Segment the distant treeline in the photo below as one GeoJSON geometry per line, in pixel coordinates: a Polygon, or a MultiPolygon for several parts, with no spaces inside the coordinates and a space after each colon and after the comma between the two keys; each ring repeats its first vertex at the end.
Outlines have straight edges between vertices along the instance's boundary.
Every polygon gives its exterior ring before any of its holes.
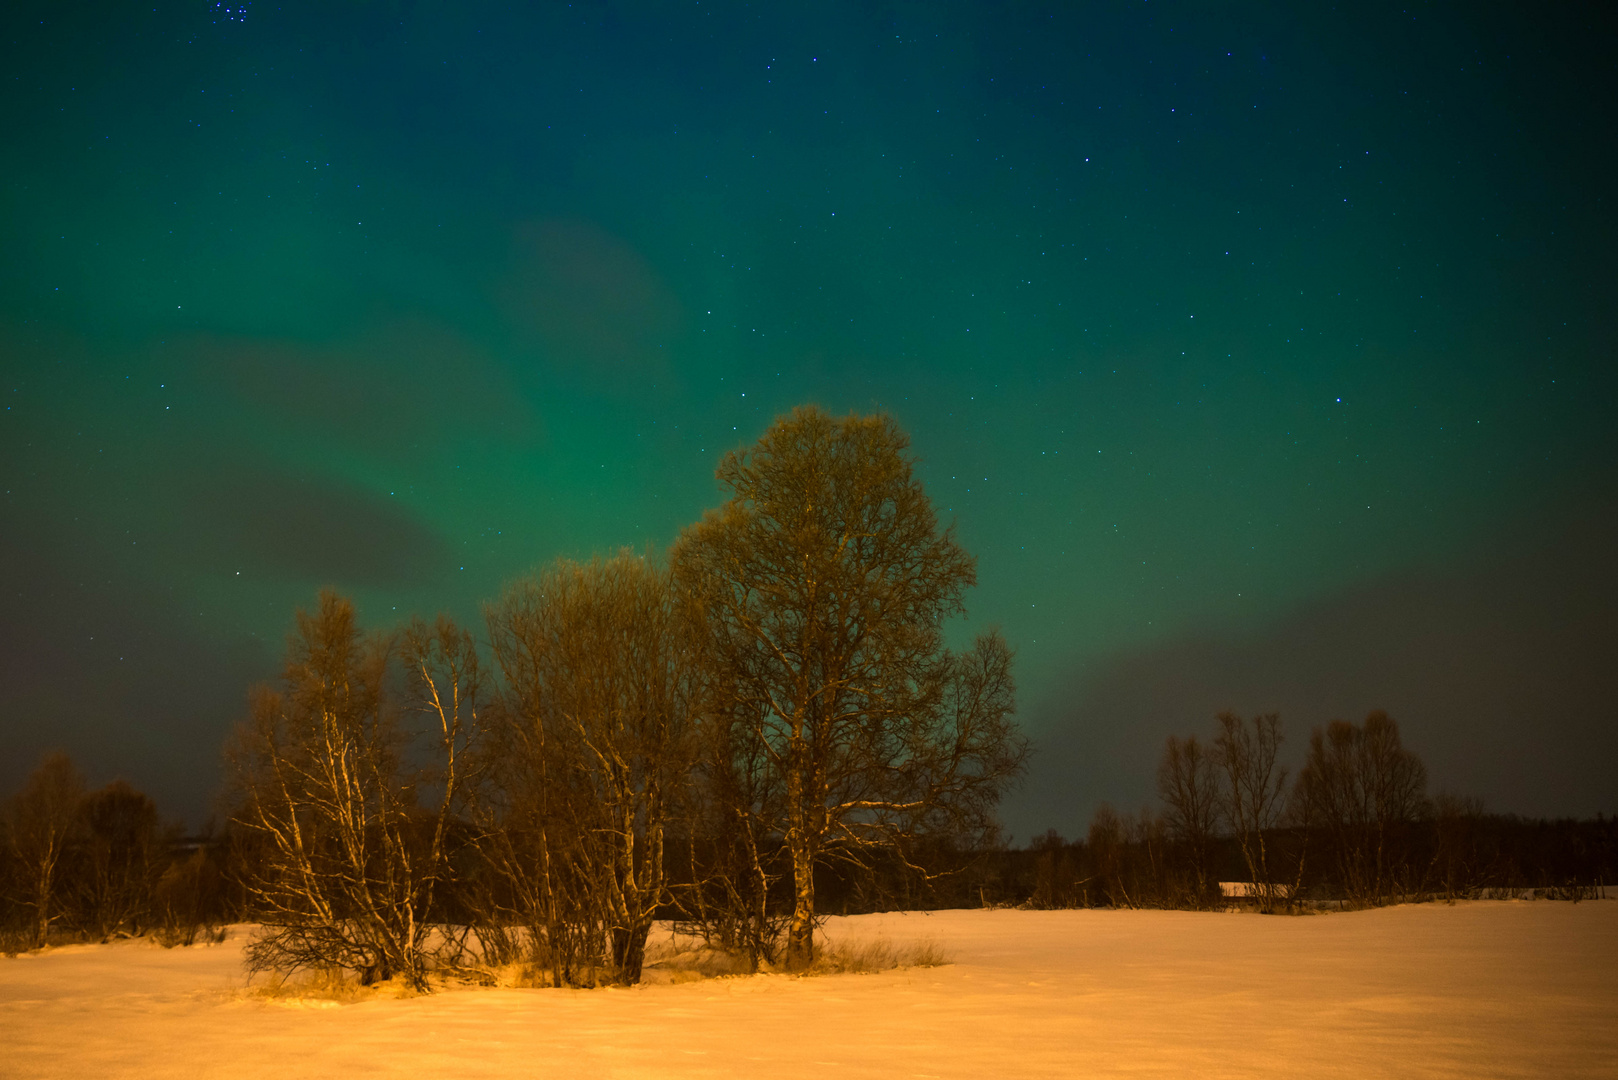
{"type": "MultiPolygon", "coordinates": [[[[1575,900],[1618,895],[1618,818],[1540,820],[1468,810],[1438,814],[1412,824],[1403,835],[1398,887],[1372,903],[1439,900],[1529,898],[1575,900]]],[[[1046,908],[1103,907],[1210,909],[1238,903],[1262,904],[1262,890],[1249,897],[1225,897],[1216,886],[1196,889],[1192,858],[1168,833],[1159,814],[1124,817],[1103,809],[1085,838],[1069,842],[1053,831],[1024,848],[991,853],[980,876],[982,902],[1046,908]]],[[[1274,906],[1285,907],[1288,898],[1306,907],[1361,907],[1328,865],[1311,867],[1311,857],[1328,852],[1329,838],[1294,827],[1277,829],[1270,838],[1277,867],[1290,876],[1274,906]]],[[[1222,835],[1212,843],[1208,864],[1218,881],[1244,883],[1250,878],[1238,842],[1222,835]]],[[[961,895],[963,903],[980,898],[961,895]]]]}
{"type": "Polygon", "coordinates": [[[1279,762],[1283,731],[1276,713],[1246,718],[1220,713],[1210,742],[1170,736],[1163,749],[1157,780],[1160,807],[1125,816],[1103,804],[1082,841],[1069,843],[1052,831],[1023,851],[998,854],[1000,874],[984,888],[984,898],[1047,907],[1089,906],[1211,908],[1239,900],[1269,912],[1311,906],[1363,907],[1403,901],[1525,895],[1576,900],[1596,895],[1618,880],[1618,819],[1544,821],[1487,813],[1477,799],[1427,795],[1425,765],[1403,745],[1396,721],[1378,710],[1361,723],[1336,720],[1312,731],[1303,765],[1294,779],[1279,762]]]}
{"type": "MultiPolygon", "coordinates": [[[[102,941],[146,935],[169,947],[215,939],[224,924],[261,918],[246,883],[259,877],[262,846],[251,831],[234,822],[207,836],[186,836],[174,825],[164,826],[151,799],[120,780],[90,792],[72,763],[60,753],[47,758],[5,805],[6,843],[0,850],[0,949],[11,953],[49,942],[102,941]]],[[[1251,878],[1239,842],[1229,834],[1216,835],[1204,856],[1207,876],[1198,886],[1198,859],[1161,812],[1122,816],[1103,805],[1084,839],[1067,841],[1053,830],[1022,848],[1000,844],[965,850],[946,843],[912,855],[932,869],[930,878],[895,856],[853,871],[831,865],[817,869],[815,886],[823,914],[986,906],[1171,908],[1208,909],[1230,906],[1217,884],[1251,878]]],[[[1579,901],[1618,886],[1618,818],[1540,820],[1485,812],[1475,800],[1439,798],[1398,831],[1392,881],[1399,883],[1381,901],[1531,897],[1579,901]]],[[[1336,906],[1355,905],[1335,862],[1330,831],[1291,823],[1275,829],[1267,844],[1297,903],[1336,906]]],[[[428,924],[465,924],[488,906],[488,879],[465,865],[421,918],[428,924]]],[[[671,895],[690,896],[692,838],[676,837],[664,846],[665,873],[671,895]]],[[[765,905],[779,914],[791,910],[791,882],[780,880],[765,905]]],[[[665,900],[656,917],[681,920],[690,915],[686,905],[665,900]]]]}

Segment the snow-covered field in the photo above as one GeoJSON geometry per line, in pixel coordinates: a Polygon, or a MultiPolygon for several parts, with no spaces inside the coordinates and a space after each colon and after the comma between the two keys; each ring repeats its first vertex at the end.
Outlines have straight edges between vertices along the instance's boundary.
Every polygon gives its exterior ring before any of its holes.
{"type": "Polygon", "coordinates": [[[516,1077],[1299,1076],[1618,1077],[1618,901],[1432,904],[1299,918],[1147,911],[959,911],[854,917],[830,922],[832,938],[935,942],[955,961],[950,966],[807,978],[757,976],[600,991],[466,988],[420,998],[381,998],[352,1003],[274,1000],[242,992],[241,929],[222,945],[167,951],[145,942],[63,948],[0,962],[0,1077],[516,1077]]]}

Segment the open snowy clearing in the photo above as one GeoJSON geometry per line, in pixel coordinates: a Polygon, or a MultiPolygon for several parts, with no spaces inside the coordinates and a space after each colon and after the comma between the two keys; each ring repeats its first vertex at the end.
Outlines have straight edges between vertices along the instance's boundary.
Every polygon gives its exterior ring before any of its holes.
{"type": "Polygon", "coordinates": [[[832,919],[827,931],[834,940],[934,941],[954,961],[950,966],[807,978],[758,976],[599,991],[464,988],[421,998],[376,998],[355,1003],[270,1000],[242,992],[241,927],[223,945],[166,950],[146,942],[63,948],[0,962],[0,1075],[8,1077],[544,1077],[1255,1076],[1615,1076],[1618,1066],[1618,902],[1478,902],[1293,918],[1155,911],[954,911],[832,919]]]}

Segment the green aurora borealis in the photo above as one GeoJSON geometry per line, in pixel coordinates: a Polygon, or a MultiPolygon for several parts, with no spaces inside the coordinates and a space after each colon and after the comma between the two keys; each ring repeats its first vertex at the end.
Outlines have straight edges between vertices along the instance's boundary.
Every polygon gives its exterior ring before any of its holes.
{"type": "Polygon", "coordinates": [[[354,594],[369,625],[445,608],[469,620],[506,580],[554,556],[664,543],[718,500],[713,464],[796,403],[892,412],[910,432],[930,494],[980,563],[966,631],[998,622],[1018,652],[1023,723],[1042,751],[1025,789],[1006,809],[1012,832],[1081,829],[1099,798],[1140,805],[1164,733],[1204,729],[1217,709],[1281,710],[1296,754],[1312,724],[1386,706],[1442,785],[1530,814],[1618,811],[1614,528],[1614,39],[1609,15],[1530,19],[1507,5],[1357,5],[1304,17],[1287,5],[1162,4],[488,5],[195,3],[144,8],[43,5],[4,16],[5,132],[0,275],[5,654],[0,788],[10,789],[46,748],[68,748],[96,781],[121,774],[194,823],[207,815],[219,747],[251,681],[272,675],[292,610],[326,583],[354,594]]]}

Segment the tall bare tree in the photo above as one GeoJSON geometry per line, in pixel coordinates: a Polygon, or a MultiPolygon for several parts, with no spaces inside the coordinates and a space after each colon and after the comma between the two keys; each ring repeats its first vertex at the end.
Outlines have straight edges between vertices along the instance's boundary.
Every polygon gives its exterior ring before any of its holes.
{"type": "Polygon", "coordinates": [[[1212,877],[1212,855],[1220,821],[1220,784],[1214,756],[1205,749],[1194,735],[1183,740],[1171,735],[1166,741],[1157,776],[1158,791],[1165,808],[1165,822],[1171,835],[1183,851],[1190,870],[1192,891],[1199,905],[1206,903],[1218,888],[1212,877]]]}
{"type": "Polygon", "coordinates": [[[58,916],[59,869],[77,824],[77,816],[84,793],[84,779],[67,755],[59,752],[46,756],[28,777],[22,790],[8,802],[6,818],[8,839],[23,876],[24,902],[33,909],[33,937],[36,948],[46,944],[51,926],[58,916]]]}
{"type": "Polygon", "coordinates": [[[525,894],[543,903],[554,964],[562,960],[564,939],[571,938],[588,954],[599,941],[613,981],[638,982],[653,916],[667,897],[664,848],[671,800],[687,781],[693,755],[692,712],[693,667],[682,625],[675,619],[667,571],[626,550],[584,565],[564,560],[510,587],[487,612],[491,639],[510,694],[500,716],[510,755],[504,776],[529,797],[510,806],[527,810],[528,820],[508,821],[508,827],[540,839],[539,865],[518,866],[517,852],[505,852],[501,861],[529,883],[525,894]]]}
{"type": "Polygon", "coordinates": [[[1426,769],[1417,756],[1403,747],[1397,723],[1380,709],[1369,714],[1361,726],[1340,719],[1312,732],[1308,759],[1298,778],[1297,796],[1308,807],[1311,819],[1327,832],[1340,881],[1349,898],[1363,905],[1388,899],[1399,884],[1400,875],[1414,872],[1409,864],[1406,832],[1426,810],[1426,769]]]}
{"type": "Polygon", "coordinates": [[[417,989],[427,988],[427,910],[445,865],[445,839],[449,808],[459,795],[466,746],[477,730],[478,673],[472,640],[444,619],[433,630],[418,622],[405,636],[403,655],[412,696],[405,704],[389,693],[388,669],[396,641],[361,634],[351,602],[327,590],[314,614],[298,612],[279,692],[262,686],[253,695],[250,719],[237,730],[230,752],[238,802],[237,820],[259,837],[260,851],[246,888],[262,927],[246,951],[251,968],[287,970],[305,966],[338,966],[356,971],[364,984],[400,976],[417,989]],[[425,775],[409,755],[426,749],[435,768],[425,775]],[[438,806],[425,812],[418,797],[429,787],[438,806]],[[419,733],[412,722],[424,713],[431,718],[426,733],[419,733]]]}
{"type": "Polygon", "coordinates": [[[1287,770],[1277,763],[1282,737],[1278,713],[1256,715],[1249,721],[1228,710],[1217,715],[1218,728],[1214,740],[1214,755],[1224,780],[1222,809],[1254,882],[1261,910],[1273,911],[1286,896],[1286,888],[1274,880],[1269,836],[1280,823],[1285,809],[1287,770]]]}
{"type": "MultiPolygon", "coordinates": [[[[783,838],[791,863],[793,910],[788,930],[787,963],[797,969],[812,963],[815,914],[814,867],[829,857],[859,862],[872,844],[898,849],[907,835],[932,826],[981,829],[1005,785],[1020,772],[1026,748],[1009,721],[1013,700],[1009,650],[997,635],[985,635],[965,657],[951,657],[942,648],[942,623],[963,610],[963,592],[975,582],[974,562],[943,529],[907,455],[908,439],[889,416],[832,417],[817,408],[804,406],[776,422],[753,448],[727,453],[716,473],[733,497],[682,534],[671,555],[675,577],[728,699],[712,713],[733,728],[726,741],[738,755],[766,763],[777,781],[780,817],[763,828],[783,838]]],[[[745,817],[765,811],[757,805],[738,809],[745,817]]]]}
{"type": "Polygon", "coordinates": [[[416,853],[417,911],[430,913],[440,886],[452,878],[453,857],[460,846],[452,832],[458,813],[464,816],[479,779],[479,753],[488,728],[481,711],[488,691],[477,648],[471,634],[442,613],[431,625],[415,617],[402,634],[399,655],[405,671],[405,710],[417,719],[407,738],[425,744],[426,758],[416,775],[417,815],[430,816],[430,834],[417,838],[408,853],[416,853]]]}

